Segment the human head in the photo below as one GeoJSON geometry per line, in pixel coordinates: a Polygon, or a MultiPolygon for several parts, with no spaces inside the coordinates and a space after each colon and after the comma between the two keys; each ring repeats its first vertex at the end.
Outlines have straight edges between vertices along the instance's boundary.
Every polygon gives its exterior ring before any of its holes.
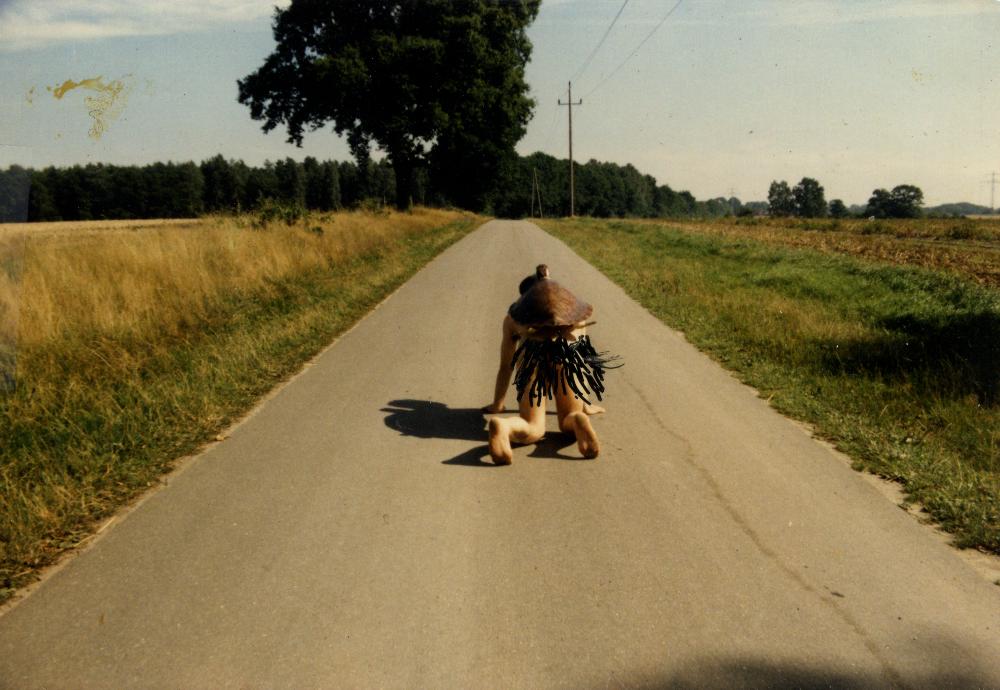
{"type": "Polygon", "coordinates": [[[543,264],[539,264],[536,268],[536,272],[532,275],[530,275],[523,279],[519,285],[519,294],[523,295],[526,292],[537,282],[540,280],[549,278],[549,270],[547,265],[543,264]]]}

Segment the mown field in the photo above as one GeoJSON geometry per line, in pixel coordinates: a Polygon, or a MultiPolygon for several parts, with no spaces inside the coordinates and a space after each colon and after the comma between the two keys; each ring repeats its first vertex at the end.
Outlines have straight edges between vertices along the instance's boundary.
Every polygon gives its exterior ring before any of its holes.
{"type": "Polygon", "coordinates": [[[778,410],[803,421],[854,459],[856,466],[900,482],[909,496],[962,545],[1000,554],[1000,224],[988,221],[773,221],[762,219],[693,222],[577,220],[543,220],[542,227],[562,239],[664,321],[755,388],[778,410]]]}
{"type": "Polygon", "coordinates": [[[749,218],[706,221],[678,222],[674,226],[721,237],[750,239],[790,247],[812,248],[824,252],[846,254],[879,262],[947,271],[968,277],[981,284],[1000,287],[1000,221],[993,219],[976,220],[959,218],[951,219],[879,220],[855,219],[782,219],[749,218]]]}
{"type": "Polygon", "coordinates": [[[345,213],[310,215],[289,225],[256,217],[218,217],[172,223],[122,222],[107,226],[2,227],[0,238],[0,366],[8,376],[0,395],[0,602],[64,552],[87,538],[101,521],[158,480],[174,461],[206,443],[430,260],[481,222],[475,215],[419,208],[411,213],[345,213]]]}

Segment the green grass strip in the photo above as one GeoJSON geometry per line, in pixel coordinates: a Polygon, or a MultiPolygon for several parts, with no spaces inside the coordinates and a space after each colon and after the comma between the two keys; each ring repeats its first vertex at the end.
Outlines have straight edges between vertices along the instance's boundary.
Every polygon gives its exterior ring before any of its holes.
{"type": "Polygon", "coordinates": [[[583,219],[542,222],[546,230],[563,240],[668,325],[684,332],[689,340],[756,389],[779,411],[811,424],[817,433],[853,458],[856,466],[902,483],[911,501],[918,502],[936,522],[955,536],[956,545],[1000,553],[1000,293],[947,274],[918,268],[882,265],[805,249],[786,248],[751,240],[732,240],[659,225],[583,219]]]}

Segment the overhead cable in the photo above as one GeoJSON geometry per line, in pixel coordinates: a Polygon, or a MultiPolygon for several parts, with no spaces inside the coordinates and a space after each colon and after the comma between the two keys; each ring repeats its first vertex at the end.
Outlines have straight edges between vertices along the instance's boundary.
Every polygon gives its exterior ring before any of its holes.
{"type": "Polygon", "coordinates": [[[581,66],[573,76],[571,81],[574,81],[581,77],[607,38],[615,24],[628,4],[630,0],[624,0],[617,13],[599,41],[581,66]]]}
{"type": "Polygon", "coordinates": [[[587,98],[596,91],[615,75],[642,47],[656,32],[679,7],[684,0],[677,0],[676,4],[672,7],[660,21],[642,40],[622,62],[583,97],[587,98]]]}

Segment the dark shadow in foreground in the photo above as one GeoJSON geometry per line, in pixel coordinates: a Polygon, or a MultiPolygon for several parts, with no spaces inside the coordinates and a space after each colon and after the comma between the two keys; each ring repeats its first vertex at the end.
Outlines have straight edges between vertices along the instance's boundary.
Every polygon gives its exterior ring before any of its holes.
{"type": "Polygon", "coordinates": [[[683,665],[660,676],[646,676],[618,679],[617,686],[646,690],[726,690],[737,689],[818,690],[822,689],[857,690],[876,688],[966,689],[995,687],[995,676],[985,671],[983,666],[967,659],[944,659],[945,652],[933,654],[929,659],[941,659],[932,672],[902,669],[902,677],[895,671],[885,669],[881,672],[868,672],[850,668],[826,667],[802,663],[774,661],[760,658],[708,658],[683,665]]]}
{"type": "Polygon", "coordinates": [[[403,399],[390,401],[381,411],[387,413],[384,421],[387,426],[405,435],[423,438],[433,438],[481,441],[486,439],[484,415],[480,409],[472,408],[450,408],[444,403],[422,400],[403,399]]]}
{"type": "Polygon", "coordinates": [[[870,675],[848,670],[814,668],[755,660],[751,661],[723,661],[716,665],[708,663],[693,665],[659,680],[630,682],[621,686],[643,690],[733,690],[739,688],[766,688],[776,690],[866,690],[870,688],[924,688],[936,690],[995,687],[984,683],[983,678],[974,672],[949,670],[918,679],[908,678],[902,681],[879,674],[870,675]]]}
{"type": "MultiPolygon", "coordinates": [[[[423,400],[401,399],[391,401],[381,411],[387,414],[384,421],[387,426],[407,436],[476,441],[487,440],[486,421],[483,410],[476,408],[450,408],[444,403],[423,400]]],[[[570,460],[583,460],[583,458],[563,453],[563,449],[576,444],[573,435],[557,432],[548,432],[544,438],[533,446],[528,456],[534,458],[544,458],[570,460]]],[[[450,465],[495,467],[489,456],[488,446],[484,443],[443,462],[450,465]]]]}

